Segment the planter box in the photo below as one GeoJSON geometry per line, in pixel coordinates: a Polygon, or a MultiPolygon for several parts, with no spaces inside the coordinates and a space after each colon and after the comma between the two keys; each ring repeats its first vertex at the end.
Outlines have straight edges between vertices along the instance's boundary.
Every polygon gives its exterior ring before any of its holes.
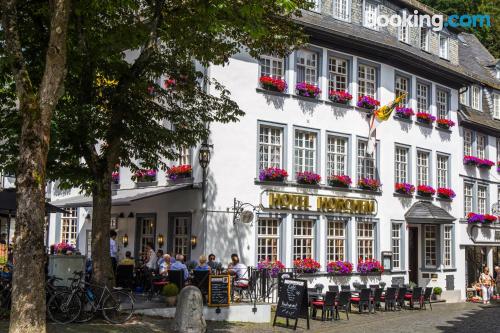
{"type": "Polygon", "coordinates": [[[359,273],[359,276],[376,276],[381,277],[381,274],[383,273],[379,272],[375,272],[361,273],[357,272],[359,273]]]}
{"type": "Polygon", "coordinates": [[[85,271],[85,265],[86,257],[81,255],[49,255],[48,275],[55,276],[62,279],[61,281],[56,281],[55,285],[61,286],[65,286],[69,287],[71,283],[68,278],[74,278],[73,271],[85,271]]]}
{"type": "Polygon", "coordinates": [[[111,188],[113,190],[119,190],[120,188],[120,184],[114,183],[112,183],[111,188]]]}
{"type": "Polygon", "coordinates": [[[136,188],[140,188],[153,186],[157,186],[158,182],[156,181],[153,181],[149,182],[136,182],[136,188]]]}
{"type": "Polygon", "coordinates": [[[185,177],[181,178],[178,178],[174,180],[170,179],[168,179],[168,184],[170,185],[185,184],[189,183],[193,183],[194,179],[193,177],[185,177]]]}
{"type": "Polygon", "coordinates": [[[374,114],[373,113],[375,109],[368,109],[356,106],[356,110],[360,111],[361,112],[366,113],[368,115],[374,114]]]}

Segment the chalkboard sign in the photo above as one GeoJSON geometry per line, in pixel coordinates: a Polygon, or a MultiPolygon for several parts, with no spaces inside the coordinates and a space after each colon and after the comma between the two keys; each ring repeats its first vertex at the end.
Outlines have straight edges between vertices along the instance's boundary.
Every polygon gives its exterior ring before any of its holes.
{"type": "Polygon", "coordinates": [[[286,279],[294,279],[294,273],[292,272],[279,272],[278,275],[278,298],[279,296],[279,295],[282,291],[282,289],[284,286],[283,282],[285,278],[286,279]]]}
{"type": "Polygon", "coordinates": [[[208,306],[215,306],[219,307],[224,306],[229,306],[230,302],[230,275],[209,275],[209,289],[208,306]]]}
{"type": "Polygon", "coordinates": [[[303,318],[307,319],[307,328],[309,329],[308,297],[307,292],[307,281],[294,279],[283,279],[279,288],[278,303],[273,324],[274,327],[277,317],[282,317],[287,319],[287,328],[288,326],[288,319],[295,319],[294,330],[297,326],[298,318],[303,318]]]}

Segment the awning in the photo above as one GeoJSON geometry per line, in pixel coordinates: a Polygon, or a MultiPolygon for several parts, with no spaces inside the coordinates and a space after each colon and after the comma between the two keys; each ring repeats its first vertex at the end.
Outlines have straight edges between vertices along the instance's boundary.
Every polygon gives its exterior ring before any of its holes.
{"type": "MultiPolygon", "coordinates": [[[[0,215],[15,215],[17,210],[16,191],[13,187],[12,189],[5,189],[0,191],[0,215]]],[[[46,202],[45,207],[46,214],[49,213],[64,212],[66,211],[53,205],[46,202]]]]}
{"type": "Polygon", "coordinates": [[[408,223],[425,224],[449,224],[453,223],[456,219],[445,210],[427,201],[418,201],[410,207],[410,209],[405,213],[405,218],[408,223]]]}
{"type": "MultiPolygon", "coordinates": [[[[131,204],[132,202],[152,197],[171,192],[193,188],[193,184],[189,183],[188,184],[168,185],[170,186],[153,187],[137,188],[117,190],[116,193],[112,197],[112,206],[126,206],[131,204]]],[[[51,202],[51,204],[59,207],[92,207],[92,197],[80,195],[81,196],[76,196],[65,199],[55,200],[51,202]]]]}

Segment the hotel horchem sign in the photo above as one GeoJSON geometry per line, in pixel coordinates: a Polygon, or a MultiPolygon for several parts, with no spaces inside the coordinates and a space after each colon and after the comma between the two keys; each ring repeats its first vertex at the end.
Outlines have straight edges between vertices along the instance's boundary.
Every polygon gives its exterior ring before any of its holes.
{"type": "Polygon", "coordinates": [[[264,191],[261,198],[261,204],[264,209],[314,212],[337,213],[363,215],[377,215],[377,201],[373,199],[356,198],[339,196],[334,196],[284,192],[264,191]]]}

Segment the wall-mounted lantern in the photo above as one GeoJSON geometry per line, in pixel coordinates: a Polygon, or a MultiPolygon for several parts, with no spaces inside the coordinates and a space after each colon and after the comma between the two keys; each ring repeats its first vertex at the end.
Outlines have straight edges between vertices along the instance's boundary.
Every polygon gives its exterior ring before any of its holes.
{"type": "Polygon", "coordinates": [[[126,234],[125,233],[122,237],[122,242],[125,248],[126,247],[128,246],[128,235],[126,234]]]}
{"type": "Polygon", "coordinates": [[[159,234],[157,240],[158,244],[160,248],[163,247],[164,243],[164,236],[161,234],[159,234]]]}

